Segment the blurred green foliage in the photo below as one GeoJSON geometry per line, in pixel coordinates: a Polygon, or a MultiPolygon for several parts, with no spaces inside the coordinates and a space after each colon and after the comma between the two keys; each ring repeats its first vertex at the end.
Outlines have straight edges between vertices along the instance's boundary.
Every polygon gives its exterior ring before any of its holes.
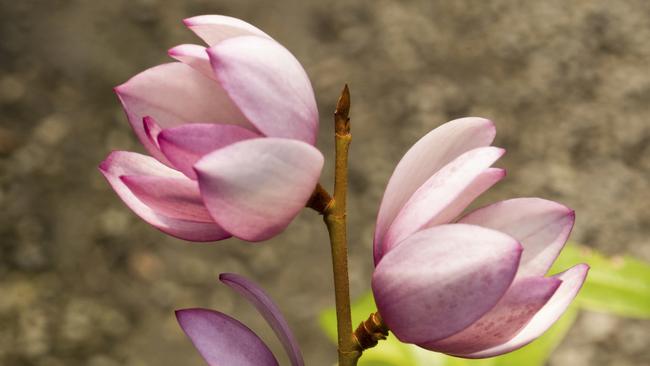
{"type": "MultiPolygon", "coordinates": [[[[558,321],[542,336],[529,345],[508,354],[493,358],[478,360],[467,360],[425,350],[413,345],[401,343],[394,336],[390,336],[376,347],[365,351],[359,362],[359,366],[401,366],[405,365],[424,366],[543,366],[557,345],[562,341],[576,319],[579,310],[583,309],[614,314],[625,317],[650,319],[650,265],[629,257],[617,257],[609,258],[591,249],[575,244],[567,244],[549,273],[558,273],[578,263],[588,263],[591,268],[586,282],[572,305],[558,321]]],[[[376,310],[372,293],[368,292],[354,303],[352,309],[353,324],[358,324],[367,318],[369,314],[376,310]]],[[[336,342],[336,315],[334,309],[328,309],[321,314],[320,321],[321,327],[332,341],[336,342]]]]}

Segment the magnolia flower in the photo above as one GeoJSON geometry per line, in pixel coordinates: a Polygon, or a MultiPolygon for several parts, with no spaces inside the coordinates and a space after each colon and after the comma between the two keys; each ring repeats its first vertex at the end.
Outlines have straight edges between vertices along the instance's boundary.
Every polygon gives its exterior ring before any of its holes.
{"type": "Polygon", "coordinates": [[[150,224],[171,235],[191,241],[214,241],[234,236],[251,241],[265,240],[281,232],[304,206],[317,183],[323,164],[323,155],[314,147],[318,125],[318,113],[311,84],[303,68],[290,52],[259,29],[239,19],[215,15],[205,15],[184,20],[187,26],[210,46],[180,45],[169,50],[169,55],[179,61],[163,64],[146,70],[115,89],[133,129],[151,156],[122,151],[114,152],[100,165],[100,169],[118,195],[133,211],[150,224]]]}
{"type": "Polygon", "coordinates": [[[522,347],[542,334],[559,318],[576,295],[585,279],[589,266],[579,264],[557,275],[545,277],[566,241],[574,223],[574,211],[560,204],[537,198],[521,198],[502,201],[476,210],[458,218],[473,200],[505,176],[505,170],[490,167],[504,153],[503,149],[489,146],[495,137],[495,127],[490,121],[479,118],[463,118],[444,124],[423,137],[406,153],[397,166],[388,184],[379,210],[374,241],[374,256],[376,267],[373,275],[372,286],[378,310],[387,325],[399,340],[431,350],[467,358],[481,358],[499,355],[522,347]]]}
{"type": "MultiPolygon", "coordinates": [[[[278,362],[266,344],[250,329],[235,319],[217,311],[212,310],[195,308],[176,311],[177,319],[181,327],[207,363],[211,366],[235,365],[240,366],[277,366],[278,362]]],[[[304,366],[304,361],[298,344],[286,321],[277,306],[259,286],[241,276],[234,274],[225,273],[220,275],[220,280],[243,296],[254,305],[271,327],[281,342],[290,360],[292,366],[304,366]]]]}

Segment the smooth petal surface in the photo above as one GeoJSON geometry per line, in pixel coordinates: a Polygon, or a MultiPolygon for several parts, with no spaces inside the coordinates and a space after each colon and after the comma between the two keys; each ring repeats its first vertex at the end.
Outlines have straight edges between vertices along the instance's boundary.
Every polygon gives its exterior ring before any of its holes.
{"type": "Polygon", "coordinates": [[[515,282],[501,299],[496,306],[469,327],[452,336],[438,341],[419,345],[425,348],[439,352],[458,355],[476,352],[481,350],[499,345],[511,339],[548,301],[558,288],[562,281],[556,278],[530,277],[515,282]]]}
{"type": "Polygon", "coordinates": [[[253,35],[269,39],[272,38],[256,27],[242,20],[228,16],[218,15],[203,15],[184,19],[184,24],[198,36],[205,41],[208,45],[212,46],[226,39],[238,36],[249,35],[253,35]]]}
{"type": "Polygon", "coordinates": [[[193,166],[203,156],[215,150],[219,149],[236,142],[257,137],[261,135],[239,126],[206,123],[191,123],[168,129],[163,130],[158,137],[158,142],[161,150],[165,157],[177,169],[192,179],[197,179],[193,166]]]}
{"type": "Polygon", "coordinates": [[[476,148],[490,145],[495,138],[495,128],[493,123],[487,119],[471,117],[454,120],[444,124],[433,130],[416,142],[405,154],[396,167],[388,183],[382,199],[377,218],[374,240],[375,262],[382,256],[381,244],[383,237],[398,213],[416,190],[436,172],[462,154],[476,148]]]}
{"type": "Polygon", "coordinates": [[[255,130],[230,99],[217,82],[206,77],[192,68],[180,62],[174,62],[153,67],[135,76],[125,83],[115,88],[117,94],[125,110],[131,125],[142,143],[153,156],[164,160],[159,150],[154,146],[145,133],[142,120],[146,116],[152,116],[162,129],[173,127],[192,121],[211,122],[240,125],[255,130]]]}
{"type": "Polygon", "coordinates": [[[207,49],[202,46],[190,44],[183,44],[174,47],[168,50],[168,55],[173,58],[184,63],[203,74],[205,76],[212,79],[217,79],[212,69],[207,53],[207,49]]]}
{"type": "Polygon", "coordinates": [[[403,240],[414,233],[424,228],[451,222],[478,196],[506,175],[503,170],[489,170],[489,168],[506,150],[494,147],[482,147],[467,152],[463,154],[437,172],[420,187],[406,203],[393,222],[383,239],[382,251],[378,255],[384,255],[395,248],[403,240]]]}
{"type": "MultiPolygon", "coordinates": [[[[173,215],[169,216],[171,210],[168,204],[163,202],[165,194],[158,192],[151,192],[146,198],[142,197],[142,192],[134,193],[124,182],[120,177],[127,176],[148,176],[154,179],[174,181],[183,180],[191,181],[180,173],[167,167],[151,157],[135,153],[118,151],[110,154],[105,161],[100,164],[100,170],[115,191],[130,209],[148,223],[166,233],[185,240],[194,241],[214,241],[227,238],[231,235],[225,231],[218,225],[212,221],[208,222],[195,221],[187,206],[183,209],[176,209],[173,215]]],[[[184,189],[185,198],[193,194],[184,189]]]]}
{"type": "Polygon", "coordinates": [[[458,221],[462,223],[472,224],[494,229],[505,233],[520,241],[524,248],[521,264],[517,276],[519,277],[544,275],[550,268],[560,252],[569,236],[575,220],[575,212],[568,207],[552,201],[536,198],[518,198],[503,201],[475,210],[458,221]]]}
{"type": "Polygon", "coordinates": [[[314,190],[323,166],[323,156],[315,147],[297,140],[274,138],[261,138],[238,142],[208,154],[196,163],[195,167],[202,196],[206,205],[214,220],[233,235],[248,241],[258,241],[265,240],[283,231],[304,206],[314,190]]]}
{"type": "Polygon", "coordinates": [[[570,269],[553,277],[563,282],[545,306],[540,309],[525,327],[515,336],[503,344],[474,353],[461,355],[462,357],[471,358],[484,358],[491,357],[510,352],[522,347],[531,342],[541,335],[556,322],[565,311],[578,293],[586,278],[589,268],[587,264],[578,264],[570,269]]]}
{"type": "Polygon", "coordinates": [[[219,312],[206,309],[186,309],[176,311],[176,316],[179,324],[206,362],[211,366],[277,366],[278,362],[264,342],[252,331],[239,321],[219,312]]]}
{"type": "Polygon", "coordinates": [[[281,342],[291,362],[292,366],[304,366],[304,361],[298,343],[287,322],[277,306],[264,290],[251,281],[239,275],[228,273],[222,273],[219,278],[222,282],[236,291],[252,303],[269,324],[281,342]]]}
{"type": "Polygon", "coordinates": [[[281,137],[301,140],[310,144],[315,144],[318,127],[318,113],[314,95],[308,76],[296,58],[285,48],[273,40],[254,36],[242,36],[225,40],[208,49],[209,55],[213,69],[219,81],[230,97],[252,124],[260,131],[269,137],[281,137]]]}
{"type": "Polygon", "coordinates": [[[452,224],[438,226],[416,233],[383,257],[373,273],[372,287],[378,310],[391,330],[403,342],[422,344],[448,337],[464,329],[492,309],[506,292],[516,273],[522,249],[516,240],[500,232],[472,225],[452,224]]]}

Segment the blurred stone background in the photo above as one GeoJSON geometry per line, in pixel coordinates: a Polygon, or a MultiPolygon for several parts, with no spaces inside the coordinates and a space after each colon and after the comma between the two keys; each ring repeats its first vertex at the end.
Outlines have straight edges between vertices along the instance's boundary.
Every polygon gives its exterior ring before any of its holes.
{"type": "MultiPolygon", "coordinates": [[[[312,79],[321,113],[320,146],[331,163],[333,147],[330,115],[342,84],[349,83],[353,94],[353,144],[351,160],[350,224],[352,293],[357,296],[367,290],[371,271],[371,236],[379,200],[394,165],[410,145],[429,130],[454,117],[476,115],[494,119],[498,129],[497,145],[510,151],[499,165],[509,169],[509,177],[481,199],[483,203],[513,196],[539,196],[563,202],[576,209],[578,220],[572,238],[611,255],[626,253],[650,262],[650,1],[390,1],[384,0],[346,1],[90,0],[0,1],[0,364],[10,366],[143,366],[202,365],[202,361],[176,325],[173,308],[200,306],[216,308],[240,318],[278,350],[280,346],[256,311],[215,280],[220,271],[244,273],[262,283],[280,304],[301,341],[308,365],[333,365],[335,351],[316,326],[317,313],[333,304],[328,245],[324,228],[316,214],[306,211],[283,234],[267,244],[246,244],[233,240],[211,245],[189,244],[163,235],[133,215],[109,188],[95,167],[112,149],[141,150],[111,89],[140,71],[168,60],[165,50],[177,44],[199,41],[181,24],[181,18],[206,13],[227,14],[252,22],[284,44],[300,59],[312,79]]],[[[569,338],[554,355],[551,365],[650,365],[650,323],[584,312],[569,338]]],[[[326,166],[322,182],[330,188],[331,164],[326,166]]]]}

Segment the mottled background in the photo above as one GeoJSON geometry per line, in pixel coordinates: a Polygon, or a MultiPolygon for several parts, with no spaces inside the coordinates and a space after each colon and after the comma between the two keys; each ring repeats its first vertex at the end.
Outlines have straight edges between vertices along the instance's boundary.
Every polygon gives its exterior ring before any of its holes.
{"type": "MultiPolygon", "coordinates": [[[[247,244],[232,240],[213,245],[192,245],[163,235],[133,215],[109,188],[95,167],[113,149],[141,150],[111,89],[145,68],[168,61],[165,50],[179,43],[198,42],[181,24],[181,18],[206,13],[230,14],[254,23],[288,47],[300,59],[312,79],[321,113],[321,136],[318,144],[329,161],[321,182],[331,186],[332,130],[330,115],[342,83],[349,82],[353,95],[353,134],[350,211],[352,294],[357,295],[367,290],[371,271],[371,234],[379,199],[394,165],[409,146],[427,131],[454,117],[470,115],[486,116],[497,122],[497,143],[510,151],[500,164],[509,170],[509,177],[483,198],[483,202],[514,196],[533,195],[561,201],[576,209],[578,217],[573,239],[612,255],[626,253],[650,262],[650,117],[650,1],[381,1],[264,1],[80,0],[0,1],[0,365],[88,366],[203,365],[175,323],[173,308],[197,306],[214,307],[241,318],[279,350],[278,344],[256,311],[215,280],[223,270],[245,274],[261,282],[284,309],[303,346],[308,365],[333,365],[335,350],[315,325],[318,312],[333,304],[328,245],[320,217],[306,210],[286,232],[267,244],[247,244]]],[[[551,365],[650,365],[648,323],[584,312],[569,338],[554,355],[551,365]]]]}

